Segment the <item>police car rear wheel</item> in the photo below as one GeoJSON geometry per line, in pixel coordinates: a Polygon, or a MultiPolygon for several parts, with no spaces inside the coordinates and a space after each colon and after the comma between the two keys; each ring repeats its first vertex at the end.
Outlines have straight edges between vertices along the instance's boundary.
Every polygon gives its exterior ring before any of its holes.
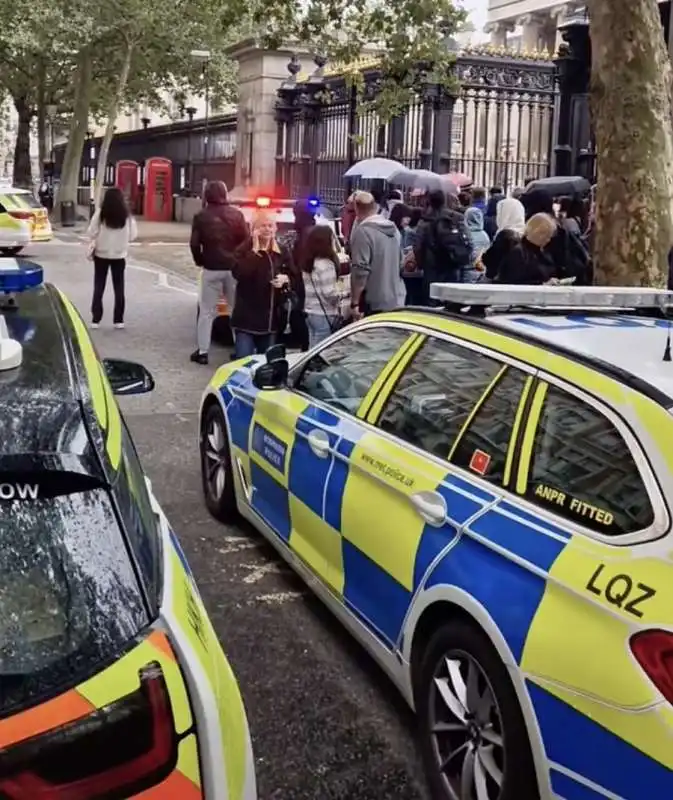
{"type": "Polygon", "coordinates": [[[203,491],[207,508],[214,517],[223,522],[230,522],[236,517],[237,511],[230,450],[225,421],[219,406],[211,405],[206,411],[203,418],[200,442],[203,491]]]}
{"type": "Polygon", "coordinates": [[[433,798],[437,800],[533,800],[539,797],[534,767],[525,725],[515,692],[505,666],[489,641],[480,630],[460,619],[441,627],[430,640],[422,656],[416,684],[416,701],[421,729],[421,745],[433,798]]]}

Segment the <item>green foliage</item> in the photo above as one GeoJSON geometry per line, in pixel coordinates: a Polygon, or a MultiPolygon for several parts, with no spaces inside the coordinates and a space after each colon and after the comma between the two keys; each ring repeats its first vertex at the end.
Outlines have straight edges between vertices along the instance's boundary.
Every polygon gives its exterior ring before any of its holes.
{"type": "MultiPolygon", "coordinates": [[[[264,41],[272,46],[291,40],[311,46],[313,50],[328,57],[330,61],[346,65],[354,62],[365,52],[374,50],[381,75],[381,83],[377,98],[372,104],[383,118],[393,116],[406,106],[422,81],[427,80],[442,84],[449,90],[456,88],[449,68],[455,59],[450,46],[450,37],[466,22],[467,14],[450,0],[367,0],[359,4],[346,0],[310,0],[306,2],[279,0],[258,0],[250,9],[251,16],[264,41]]],[[[349,81],[360,89],[359,70],[349,72],[349,81]]]]}

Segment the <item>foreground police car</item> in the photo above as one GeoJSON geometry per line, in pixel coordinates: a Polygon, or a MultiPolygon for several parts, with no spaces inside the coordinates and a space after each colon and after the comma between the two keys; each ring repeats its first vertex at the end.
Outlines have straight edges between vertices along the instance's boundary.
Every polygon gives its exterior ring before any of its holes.
{"type": "Polygon", "coordinates": [[[673,294],[658,291],[438,285],[435,296],[475,307],[497,303],[516,308],[480,317],[437,310],[409,309],[378,315],[343,330],[289,364],[277,350],[220,368],[206,391],[201,410],[201,453],[206,504],[222,520],[237,510],[265,534],[380,663],[417,711],[432,797],[466,800],[533,800],[537,798],[661,798],[673,796],[673,545],[670,530],[670,505],[673,498],[673,378],[669,324],[656,309],[673,303],[673,294]]]}
{"type": "Polygon", "coordinates": [[[236,681],[223,654],[177,540],[150,489],[114,395],[150,391],[153,379],[141,365],[121,361],[99,360],[81,317],[67,298],[51,285],[41,285],[41,269],[37,265],[0,262],[0,390],[2,419],[0,441],[0,797],[14,800],[124,798],[254,800],[256,795],[252,756],[245,714],[236,681]]]}

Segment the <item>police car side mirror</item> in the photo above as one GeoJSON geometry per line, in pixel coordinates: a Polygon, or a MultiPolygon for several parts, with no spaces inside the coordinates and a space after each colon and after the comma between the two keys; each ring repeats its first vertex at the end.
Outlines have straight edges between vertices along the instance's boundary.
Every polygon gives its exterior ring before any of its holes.
{"type": "Polygon", "coordinates": [[[273,345],[266,350],[266,359],[267,363],[272,363],[280,360],[284,360],[286,356],[286,349],[284,344],[277,344],[273,345]]]}
{"type": "Polygon", "coordinates": [[[103,359],[103,365],[114,395],[131,395],[151,392],[155,387],[155,382],[150,372],[141,364],[129,361],[116,359],[103,359]]]}
{"type": "Polygon", "coordinates": [[[289,365],[286,359],[277,359],[270,362],[260,364],[253,373],[252,381],[254,386],[261,390],[276,390],[286,387],[288,378],[289,365]]]}

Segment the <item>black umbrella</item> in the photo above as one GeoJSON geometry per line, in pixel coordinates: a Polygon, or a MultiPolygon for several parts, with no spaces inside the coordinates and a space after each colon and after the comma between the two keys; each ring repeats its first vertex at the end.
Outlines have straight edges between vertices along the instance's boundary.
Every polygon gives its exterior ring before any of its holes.
{"type": "Polygon", "coordinates": [[[564,196],[580,196],[588,194],[591,188],[590,182],[585,178],[581,176],[554,176],[535,180],[529,183],[524,190],[524,195],[533,191],[542,189],[555,197],[564,196]]]}

